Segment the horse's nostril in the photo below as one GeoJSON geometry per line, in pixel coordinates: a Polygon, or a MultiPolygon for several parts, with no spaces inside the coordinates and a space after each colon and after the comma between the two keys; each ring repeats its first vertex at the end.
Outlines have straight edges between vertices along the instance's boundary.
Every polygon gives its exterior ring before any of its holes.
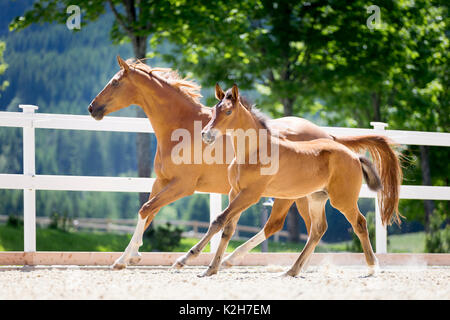
{"type": "Polygon", "coordinates": [[[202,132],[202,136],[203,140],[209,140],[211,139],[211,135],[209,131],[205,131],[207,132],[202,132]]]}
{"type": "Polygon", "coordinates": [[[92,113],[93,109],[92,105],[89,105],[88,109],[89,113],[92,113]]]}
{"type": "Polygon", "coordinates": [[[214,142],[215,138],[214,134],[212,134],[210,130],[206,131],[203,131],[202,134],[202,138],[205,143],[210,144],[214,142]]]}

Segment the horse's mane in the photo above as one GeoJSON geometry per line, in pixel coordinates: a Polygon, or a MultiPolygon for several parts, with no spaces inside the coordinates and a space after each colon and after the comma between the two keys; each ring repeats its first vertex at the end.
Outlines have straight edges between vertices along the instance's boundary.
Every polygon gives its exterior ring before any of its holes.
{"type": "MultiPolygon", "coordinates": [[[[267,130],[271,133],[270,128],[268,125],[268,121],[272,119],[271,118],[259,109],[255,107],[255,104],[251,103],[249,99],[245,97],[240,94],[239,97],[240,103],[248,110],[249,110],[253,117],[255,119],[267,130]]],[[[225,93],[225,97],[226,96],[230,94],[231,96],[231,89],[230,89],[225,93]]]]}
{"type": "Polygon", "coordinates": [[[264,128],[270,132],[271,132],[270,128],[268,125],[268,121],[272,119],[271,118],[260,110],[261,109],[255,108],[253,105],[252,108],[250,110],[251,113],[255,119],[259,121],[264,128]]]}
{"type": "Polygon", "coordinates": [[[153,73],[157,72],[159,77],[167,82],[168,84],[177,89],[187,97],[191,99],[194,103],[200,103],[200,99],[202,96],[200,93],[201,86],[193,81],[186,78],[182,78],[177,71],[169,68],[153,68],[139,60],[134,61],[130,61],[126,60],[130,67],[137,69],[146,73],[150,75],[153,73]]]}

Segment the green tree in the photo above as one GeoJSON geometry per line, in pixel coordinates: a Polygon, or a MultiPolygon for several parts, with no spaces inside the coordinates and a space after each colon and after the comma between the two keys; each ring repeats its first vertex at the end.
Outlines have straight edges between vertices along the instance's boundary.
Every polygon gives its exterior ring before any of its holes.
{"type": "MultiPolygon", "coordinates": [[[[326,84],[330,88],[321,109],[322,115],[330,117],[332,125],[347,124],[365,127],[371,120],[388,122],[390,129],[449,132],[448,68],[448,55],[449,43],[445,33],[448,28],[448,10],[446,5],[424,1],[397,1],[394,8],[386,8],[380,3],[382,24],[380,28],[372,30],[367,41],[362,50],[343,51],[343,56],[349,65],[361,67],[361,71],[349,69],[349,74],[341,73],[347,69],[339,66],[337,70],[329,73],[325,78],[333,80],[326,84]]],[[[405,183],[416,183],[420,179],[423,185],[448,185],[443,172],[448,172],[447,164],[448,152],[445,148],[432,149],[426,146],[412,147],[406,149],[405,154],[416,161],[406,162],[405,183]]],[[[424,200],[425,217],[417,215],[422,210],[411,201],[401,201],[402,211],[407,217],[423,221],[428,231],[430,218],[435,208],[435,201],[424,200]]],[[[345,48],[345,42],[339,45],[345,48]]]]}
{"type": "MultiPolygon", "coordinates": [[[[6,46],[5,42],[0,41],[0,76],[5,72],[8,66],[5,61],[4,58],[4,53],[6,46]]],[[[5,90],[5,89],[9,84],[9,82],[5,80],[1,80],[1,77],[0,80],[0,97],[1,95],[1,91],[5,90]]]]}
{"type": "MultiPolygon", "coordinates": [[[[7,214],[17,216],[22,208],[22,201],[21,194],[15,190],[0,190],[0,198],[6,198],[10,201],[0,201],[0,212],[9,213],[7,214]]],[[[0,144],[0,172],[16,173],[22,170],[21,164],[19,161],[15,161],[6,156],[14,152],[12,144],[0,144]]],[[[6,130],[0,131],[0,141],[4,139],[11,141],[19,146],[19,142],[17,138],[19,130],[15,128],[7,128],[6,130]]],[[[8,67],[4,59],[4,53],[6,46],[5,42],[0,41],[0,76],[2,76],[8,67]]],[[[9,83],[7,80],[0,80],[0,97],[1,95],[1,91],[5,90],[9,83]]]]}
{"type": "MultiPolygon", "coordinates": [[[[249,1],[217,1],[211,6],[198,6],[197,19],[191,20],[181,15],[185,32],[167,38],[178,44],[173,55],[163,57],[179,66],[192,70],[202,78],[207,85],[223,80],[228,86],[237,81],[240,86],[257,90],[260,94],[258,104],[276,116],[319,114],[325,124],[351,126],[368,127],[371,120],[388,122],[390,129],[434,131],[448,131],[449,126],[448,75],[448,38],[445,33],[448,28],[448,7],[443,2],[415,1],[378,1],[377,5],[380,10],[380,22],[373,28],[369,28],[368,4],[364,1],[322,1],[306,2],[253,0],[249,1]]],[[[448,151],[431,152],[427,147],[421,145],[419,154],[422,184],[431,185],[433,179],[435,184],[444,185],[449,183],[442,180],[442,172],[447,172],[448,151]],[[430,158],[443,159],[430,166],[430,158]],[[434,179],[431,172],[436,167],[434,179]]],[[[429,218],[435,207],[433,201],[425,201],[425,225],[428,226],[429,218]]],[[[290,213],[288,222],[293,236],[299,232],[296,228],[298,215],[290,213]]],[[[412,212],[407,201],[404,210],[412,212]]],[[[158,44],[158,37],[153,37],[154,45],[158,44]]],[[[193,12],[186,7],[183,12],[193,12]]]]}
{"type": "Polygon", "coordinates": [[[430,217],[429,231],[426,235],[425,244],[425,251],[431,253],[450,253],[450,225],[445,221],[449,218],[448,214],[440,215],[435,214],[430,217]]]}
{"type": "MultiPolygon", "coordinates": [[[[382,96],[386,86],[384,82],[395,66],[399,65],[404,57],[403,50],[407,45],[397,31],[401,29],[409,6],[397,1],[381,1],[383,28],[374,31],[367,26],[367,3],[363,1],[319,1],[309,2],[249,0],[245,1],[216,1],[210,6],[199,6],[194,11],[197,15],[196,20],[189,19],[189,15],[181,14],[178,18],[184,26],[184,32],[176,35],[162,34],[152,39],[154,47],[166,38],[177,44],[172,55],[165,55],[164,58],[180,67],[192,70],[202,78],[204,83],[209,85],[222,80],[229,86],[234,82],[247,89],[255,89],[260,93],[258,104],[276,116],[302,115],[322,111],[328,123],[333,119],[357,118],[365,127],[373,120],[383,121],[382,96]],[[354,109],[343,107],[350,101],[360,103],[363,99],[367,107],[359,107],[357,114],[354,109]]],[[[288,214],[288,223],[292,240],[297,239],[298,214],[288,214]]],[[[194,14],[190,8],[181,6],[183,12],[194,14]]]]}
{"type": "MultiPolygon", "coordinates": [[[[81,28],[88,23],[95,21],[109,9],[113,12],[115,19],[112,27],[110,33],[111,40],[115,43],[131,42],[135,58],[142,59],[146,57],[147,45],[150,36],[158,31],[162,24],[170,19],[173,9],[171,1],[150,1],[128,0],[81,0],[76,2],[81,11],[81,28]]],[[[33,24],[44,22],[66,24],[69,15],[66,10],[74,2],[70,0],[37,0],[33,5],[31,9],[27,11],[21,16],[15,18],[10,25],[10,30],[21,30],[33,24]]],[[[137,145],[138,173],[139,177],[151,177],[151,142],[149,134],[138,133],[136,141],[137,145]]],[[[148,194],[140,194],[140,203],[143,204],[148,198],[148,194]]],[[[137,108],[137,117],[146,117],[141,108],[137,108]]]]}
{"type": "MultiPolygon", "coordinates": [[[[450,131],[450,121],[448,115],[450,111],[449,88],[449,63],[448,59],[449,43],[448,39],[444,36],[449,27],[448,12],[447,5],[431,5],[427,2],[420,2],[417,9],[420,13],[413,16],[408,25],[408,35],[411,42],[403,75],[397,79],[398,86],[396,99],[391,118],[397,125],[401,124],[407,129],[422,131],[431,131],[446,132],[450,131]]],[[[420,172],[423,185],[448,185],[448,169],[447,160],[449,156],[448,148],[431,148],[427,146],[419,146],[420,166],[420,172]]],[[[427,232],[431,232],[431,222],[433,213],[444,216],[449,207],[445,210],[439,210],[433,200],[424,200],[424,207],[425,214],[424,221],[427,232]]]]}

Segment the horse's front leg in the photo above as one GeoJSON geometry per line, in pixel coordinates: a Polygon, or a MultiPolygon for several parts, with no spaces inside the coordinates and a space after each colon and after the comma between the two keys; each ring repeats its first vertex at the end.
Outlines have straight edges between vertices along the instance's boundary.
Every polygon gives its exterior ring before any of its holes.
{"type": "Polygon", "coordinates": [[[263,229],[250,239],[235,250],[223,261],[222,266],[225,267],[230,267],[232,266],[252,249],[261,243],[275,233],[282,229],[285,219],[290,207],[295,200],[289,199],[275,199],[270,216],[263,229]]]}
{"type": "Polygon", "coordinates": [[[147,218],[143,218],[138,213],[138,221],[135,230],[131,239],[128,245],[125,250],[122,254],[114,263],[112,267],[117,270],[124,269],[129,264],[137,264],[142,259],[138,251],[139,247],[143,244],[143,234],[145,230],[145,226],[147,218]]]}
{"type": "MultiPolygon", "coordinates": [[[[224,226],[232,221],[236,216],[259,200],[264,189],[255,187],[241,190],[224,211],[211,223],[207,232],[200,241],[183,256],[178,259],[174,264],[173,267],[180,268],[184,266],[190,258],[198,256],[200,253],[215,234],[221,230],[224,226]]],[[[202,275],[211,275],[217,272],[221,260],[221,256],[217,257],[217,252],[216,257],[213,261],[208,270],[202,275]]]]}
{"type": "MultiPolygon", "coordinates": [[[[212,262],[206,272],[201,276],[210,276],[218,272],[220,263],[222,259],[227,247],[230,240],[234,233],[239,219],[242,212],[239,212],[224,226],[222,236],[218,247],[212,262]]],[[[233,189],[231,189],[229,195],[229,202],[231,203],[238,193],[233,189]]]]}
{"type": "Polygon", "coordinates": [[[159,179],[157,179],[154,184],[148,201],[143,205],[139,211],[137,226],[128,246],[120,257],[113,263],[113,268],[119,270],[125,268],[129,264],[137,264],[141,259],[138,249],[143,243],[143,233],[150,224],[153,219],[162,207],[175,201],[180,198],[193,194],[193,188],[186,188],[186,184],[179,180],[174,180],[166,181],[159,179]]]}

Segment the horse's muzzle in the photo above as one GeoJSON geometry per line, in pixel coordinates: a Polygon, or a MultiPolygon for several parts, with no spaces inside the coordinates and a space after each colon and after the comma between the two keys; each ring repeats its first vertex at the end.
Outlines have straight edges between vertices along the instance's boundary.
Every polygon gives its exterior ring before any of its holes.
{"type": "Polygon", "coordinates": [[[88,110],[91,115],[94,119],[99,120],[103,119],[105,111],[105,106],[107,105],[99,105],[99,106],[94,102],[89,105],[88,110]]]}
{"type": "Polygon", "coordinates": [[[215,140],[215,136],[211,131],[213,130],[209,130],[205,131],[202,131],[202,138],[204,142],[208,144],[212,144],[215,140]]]}

